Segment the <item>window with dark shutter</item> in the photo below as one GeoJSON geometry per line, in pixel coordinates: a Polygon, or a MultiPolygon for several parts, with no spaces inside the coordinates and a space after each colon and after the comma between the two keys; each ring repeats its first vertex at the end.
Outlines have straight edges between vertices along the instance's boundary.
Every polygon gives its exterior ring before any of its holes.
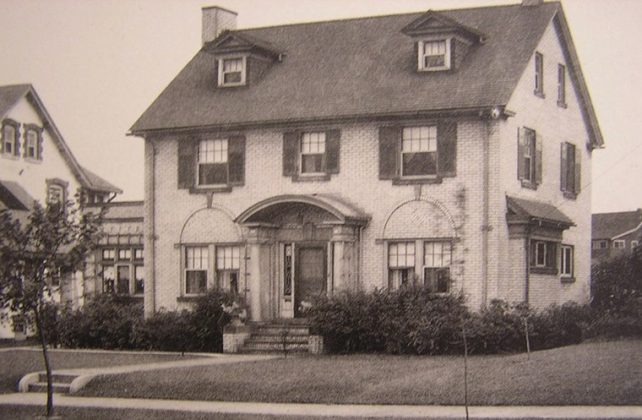
{"type": "Polygon", "coordinates": [[[339,174],[340,152],[340,130],[335,129],[326,131],[326,172],[329,174],[339,174]]]}
{"type": "Polygon", "coordinates": [[[518,178],[524,187],[535,189],[542,181],[542,142],[534,130],[526,128],[520,128],[518,131],[518,160],[517,164],[518,172],[518,178]]]}
{"type": "Polygon", "coordinates": [[[381,127],[379,130],[379,179],[386,180],[395,179],[398,175],[397,165],[401,140],[402,127],[394,126],[389,127],[381,127]]]}
{"type": "Polygon", "coordinates": [[[581,170],[580,159],[580,153],[574,144],[563,142],[561,145],[560,168],[560,188],[561,190],[567,198],[575,198],[580,191],[580,184],[581,180],[580,174],[581,170]]]}
{"type": "Polygon", "coordinates": [[[229,184],[237,186],[244,185],[245,177],[245,144],[246,140],[245,136],[240,135],[236,136],[231,136],[229,139],[229,184]]]}
{"type": "Polygon", "coordinates": [[[178,139],[178,189],[188,189],[195,186],[196,177],[195,173],[196,167],[196,141],[191,138],[178,139]]]}
{"type": "Polygon", "coordinates": [[[438,149],[438,163],[439,175],[443,177],[452,177],[456,176],[456,165],[457,143],[457,124],[453,121],[444,121],[439,123],[437,127],[438,149]]]}
{"type": "Polygon", "coordinates": [[[292,181],[322,181],[329,180],[331,174],[339,173],[340,147],[340,130],[331,130],[307,132],[295,131],[283,133],[283,176],[292,177],[292,181]]]}
{"type": "Polygon", "coordinates": [[[300,132],[293,131],[284,133],[283,138],[283,176],[294,176],[298,174],[298,166],[297,164],[299,152],[299,140],[301,136],[300,132]]]}

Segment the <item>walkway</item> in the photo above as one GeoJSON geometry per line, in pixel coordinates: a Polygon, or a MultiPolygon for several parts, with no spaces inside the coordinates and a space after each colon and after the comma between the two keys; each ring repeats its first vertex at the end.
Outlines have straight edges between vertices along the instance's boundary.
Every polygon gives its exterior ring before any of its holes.
{"type": "MultiPolygon", "coordinates": [[[[414,406],[392,405],[336,405],[314,404],[252,403],[143,399],[77,397],[55,394],[53,403],[58,407],[122,408],[146,410],[150,409],[196,413],[251,415],[269,415],[277,417],[293,416],[302,417],[310,416],[334,418],[429,418],[460,419],[465,418],[465,408],[460,406],[414,406]]],[[[469,407],[470,419],[487,419],[491,418],[516,419],[532,418],[547,419],[642,419],[642,407],[620,406],[502,407],[493,406],[489,407],[469,407]]],[[[5,405],[44,405],[46,401],[46,393],[17,393],[0,395],[0,406],[5,405]]]]}

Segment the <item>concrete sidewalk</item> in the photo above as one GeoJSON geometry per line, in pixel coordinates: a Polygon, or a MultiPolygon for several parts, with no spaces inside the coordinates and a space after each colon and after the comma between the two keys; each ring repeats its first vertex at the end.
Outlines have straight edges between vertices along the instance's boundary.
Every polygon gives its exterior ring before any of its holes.
{"type": "MultiPolygon", "coordinates": [[[[123,408],[141,410],[163,410],[180,412],[247,415],[265,415],[279,417],[295,416],[300,417],[309,416],[335,418],[426,418],[460,419],[465,418],[465,408],[461,406],[417,406],[395,405],[353,405],[307,404],[257,403],[140,399],[112,398],[98,398],[78,397],[56,394],[53,399],[56,407],[82,407],[112,409],[123,408]]],[[[470,419],[642,419],[642,407],[636,406],[539,406],[517,407],[493,406],[477,406],[469,408],[470,419]]],[[[17,393],[0,395],[0,405],[44,405],[46,401],[46,393],[17,393]]]]}

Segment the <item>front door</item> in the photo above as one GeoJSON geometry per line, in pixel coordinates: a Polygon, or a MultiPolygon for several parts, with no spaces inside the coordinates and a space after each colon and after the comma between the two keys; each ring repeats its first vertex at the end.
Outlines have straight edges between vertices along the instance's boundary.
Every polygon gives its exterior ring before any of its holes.
{"type": "Polygon", "coordinates": [[[294,309],[295,317],[301,316],[301,302],[305,301],[310,302],[315,297],[326,293],[326,249],[324,245],[301,245],[297,247],[297,267],[295,279],[295,304],[294,309]]]}

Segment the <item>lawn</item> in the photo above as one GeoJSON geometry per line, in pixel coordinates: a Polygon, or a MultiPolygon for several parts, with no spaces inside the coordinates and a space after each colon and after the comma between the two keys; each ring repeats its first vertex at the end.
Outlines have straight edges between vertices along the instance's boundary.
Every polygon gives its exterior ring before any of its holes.
{"type": "MultiPolygon", "coordinates": [[[[51,365],[54,370],[58,369],[111,366],[159,362],[177,360],[183,360],[188,357],[194,357],[187,355],[183,358],[178,354],[157,354],[108,352],[75,352],[51,350],[50,355],[51,365]]],[[[22,376],[28,373],[45,369],[41,351],[32,349],[21,349],[17,350],[0,352],[0,393],[7,393],[16,392],[18,383],[22,376]]]]}
{"type": "MultiPolygon", "coordinates": [[[[373,355],[351,355],[347,356],[309,356],[265,361],[146,372],[95,378],[81,393],[89,396],[235,401],[322,403],[433,404],[449,405],[463,404],[463,358],[373,355]]],[[[469,358],[469,403],[475,405],[641,405],[642,398],[642,339],[607,342],[595,342],[532,353],[529,360],[525,354],[498,356],[475,356],[469,358]]]]}

